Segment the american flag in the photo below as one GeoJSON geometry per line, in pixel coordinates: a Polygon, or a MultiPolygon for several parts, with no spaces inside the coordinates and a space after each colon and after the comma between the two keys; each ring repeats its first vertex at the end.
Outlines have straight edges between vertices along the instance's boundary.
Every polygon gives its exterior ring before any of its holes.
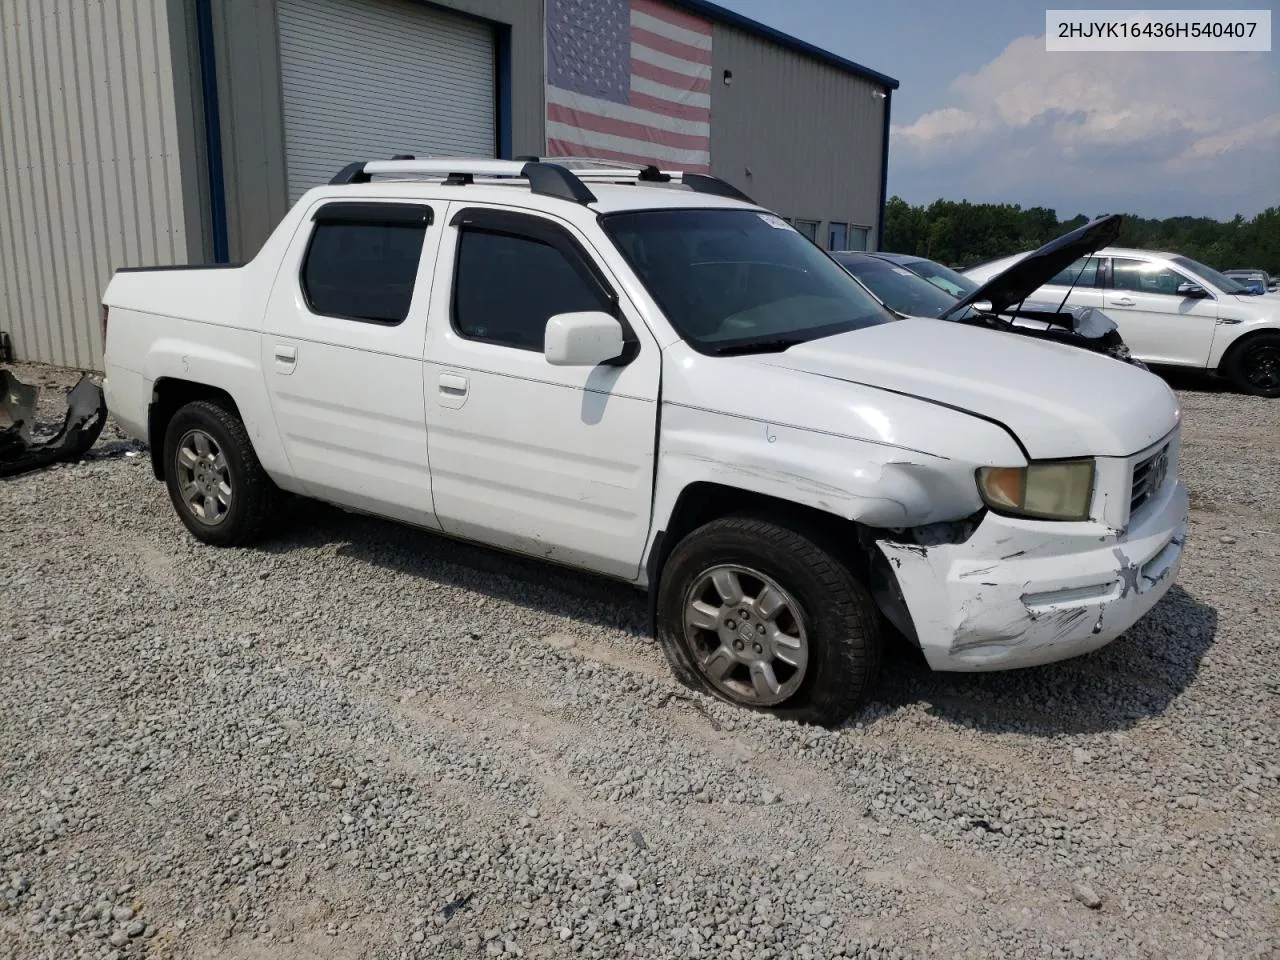
{"type": "Polygon", "coordinates": [[[546,91],[547,151],[548,156],[585,156],[701,173],[710,173],[710,95],[712,71],[712,23],[653,0],[546,0],[547,87],[546,91]]]}

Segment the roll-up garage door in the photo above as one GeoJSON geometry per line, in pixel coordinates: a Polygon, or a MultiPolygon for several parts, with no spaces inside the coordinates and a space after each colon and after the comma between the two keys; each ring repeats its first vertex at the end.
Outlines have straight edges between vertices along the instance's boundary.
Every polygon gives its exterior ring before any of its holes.
{"type": "Polygon", "coordinates": [[[309,188],[326,182],[346,164],[356,160],[387,159],[398,154],[494,157],[495,153],[495,93],[493,33],[488,25],[407,0],[279,0],[278,17],[289,198],[291,203],[309,188]]]}

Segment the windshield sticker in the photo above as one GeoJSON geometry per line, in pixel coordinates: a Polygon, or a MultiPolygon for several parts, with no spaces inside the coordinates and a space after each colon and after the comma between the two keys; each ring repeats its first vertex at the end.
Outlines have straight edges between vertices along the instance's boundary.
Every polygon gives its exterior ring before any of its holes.
{"type": "Polygon", "coordinates": [[[773,214],[765,213],[761,213],[757,215],[764,223],[776,229],[789,230],[793,228],[784,220],[773,214]]]}
{"type": "Polygon", "coordinates": [[[903,268],[897,267],[892,267],[894,273],[905,276],[913,276],[912,272],[903,268]]]}

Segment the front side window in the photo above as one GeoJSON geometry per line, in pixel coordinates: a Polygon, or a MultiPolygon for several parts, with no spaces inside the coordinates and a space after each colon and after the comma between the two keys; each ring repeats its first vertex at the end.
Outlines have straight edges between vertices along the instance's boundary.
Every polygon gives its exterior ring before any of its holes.
{"type": "Polygon", "coordinates": [[[1089,257],[1079,259],[1048,281],[1049,285],[1084,287],[1095,287],[1097,283],[1098,262],[1096,258],[1089,257]]]}
{"type": "Polygon", "coordinates": [[[309,308],[314,314],[389,325],[399,324],[408,316],[427,224],[431,221],[429,208],[409,205],[332,204],[318,211],[300,277],[301,287],[309,308]]]}
{"type": "Polygon", "coordinates": [[[455,329],[464,337],[518,349],[542,352],[547,321],[559,313],[587,311],[613,311],[613,306],[603,291],[584,274],[584,267],[559,247],[529,236],[463,227],[459,237],[453,311],[455,329]]]}
{"type": "Polygon", "coordinates": [[[1128,258],[1114,257],[1112,261],[1112,286],[1116,289],[1143,293],[1176,296],[1178,286],[1190,282],[1187,278],[1172,270],[1155,263],[1128,258]]]}
{"type": "Polygon", "coordinates": [[[733,209],[640,210],[603,217],[604,228],[680,335],[700,352],[719,354],[776,351],[803,342],[894,320],[893,316],[832,259],[773,214],[733,209]]]}

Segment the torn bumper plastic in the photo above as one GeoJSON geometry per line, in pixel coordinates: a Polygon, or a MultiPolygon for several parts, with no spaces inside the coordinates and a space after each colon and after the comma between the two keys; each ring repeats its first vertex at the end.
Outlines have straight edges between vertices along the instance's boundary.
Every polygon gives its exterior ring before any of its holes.
{"type": "Polygon", "coordinates": [[[930,546],[882,541],[877,543],[895,576],[922,651],[932,669],[940,671],[986,671],[1032,666],[1074,657],[1105,646],[1147,613],[1174,583],[1179,569],[1187,530],[1188,498],[1185,486],[1176,482],[1142,512],[1146,514],[1122,536],[1100,522],[1050,523],[987,514],[967,541],[930,546]]]}
{"type": "Polygon", "coordinates": [[[82,456],[93,446],[105,425],[107,409],[103,390],[86,375],[69,391],[67,398],[68,409],[61,429],[51,438],[41,441],[33,438],[32,428],[34,424],[38,390],[21,382],[8,371],[0,370],[0,477],[7,477],[37,469],[56,462],[75,460],[82,456]]]}

